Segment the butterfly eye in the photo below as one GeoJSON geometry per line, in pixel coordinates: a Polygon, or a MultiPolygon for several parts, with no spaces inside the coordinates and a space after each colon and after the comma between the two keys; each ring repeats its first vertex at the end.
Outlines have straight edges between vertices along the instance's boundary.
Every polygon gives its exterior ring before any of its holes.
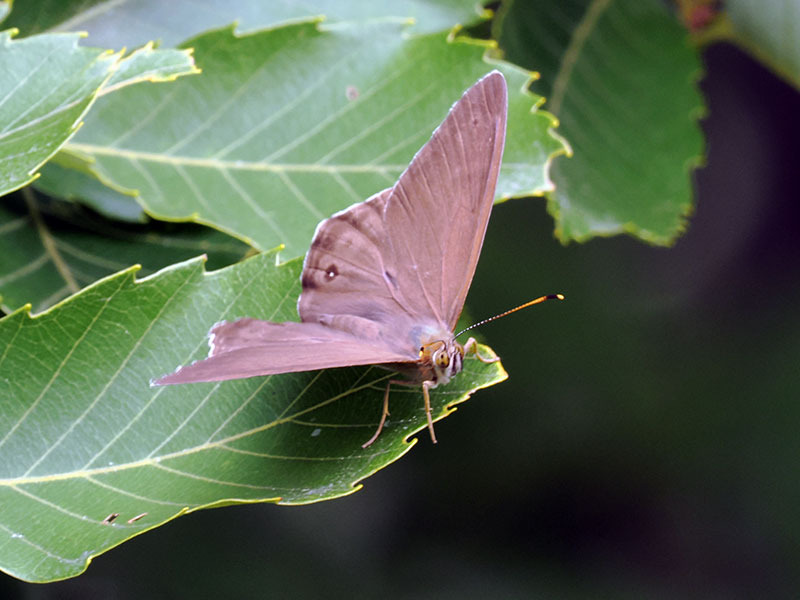
{"type": "Polygon", "coordinates": [[[448,367],[450,362],[450,358],[448,354],[442,350],[436,355],[435,360],[437,366],[443,369],[448,367]]]}

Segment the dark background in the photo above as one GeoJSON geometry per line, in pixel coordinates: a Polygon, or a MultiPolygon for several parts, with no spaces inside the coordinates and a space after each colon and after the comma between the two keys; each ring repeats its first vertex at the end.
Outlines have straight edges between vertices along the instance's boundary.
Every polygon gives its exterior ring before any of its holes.
{"type": "Polygon", "coordinates": [[[0,574],[0,596],[28,598],[325,597],[425,597],[792,598],[800,591],[800,393],[800,212],[797,179],[800,150],[800,94],[731,46],[717,45],[703,53],[707,72],[701,84],[710,112],[702,124],[708,144],[708,164],[694,174],[698,203],[687,232],[672,249],[652,248],[625,236],[563,247],[554,240],[543,199],[513,200],[495,208],[468,304],[471,315],[487,316],[542,293],[563,292],[568,301],[549,303],[486,326],[481,333],[503,358],[510,380],[478,394],[436,428],[440,443],[433,447],[424,431],[411,454],[366,481],[364,490],[340,500],[303,507],[256,505],[211,510],[189,515],[98,557],[82,577],[50,585],[25,584],[0,574]]]}

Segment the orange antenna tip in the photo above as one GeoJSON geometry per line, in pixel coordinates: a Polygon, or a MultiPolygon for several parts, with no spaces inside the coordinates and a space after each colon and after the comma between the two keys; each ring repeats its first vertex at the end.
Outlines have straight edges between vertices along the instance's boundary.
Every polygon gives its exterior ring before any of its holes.
{"type": "Polygon", "coordinates": [[[563,300],[566,298],[561,294],[552,294],[548,295],[542,296],[494,316],[476,323],[464,329],[455,335],[454,337],[458,337],[465,332],[487,323],[498,319],[520,310],[536,304],[539,304],[548,300],[563,300]]]}

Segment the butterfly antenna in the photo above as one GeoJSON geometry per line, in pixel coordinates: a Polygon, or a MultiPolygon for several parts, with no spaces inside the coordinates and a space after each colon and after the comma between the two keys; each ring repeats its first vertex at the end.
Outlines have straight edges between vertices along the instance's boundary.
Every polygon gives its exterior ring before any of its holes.
{"type": "Polygon", "coordinates": [[[550,300],[564,300],[564,296],[561,294],[552,294],[548,295],[545,295],[494,316],[478,322],[464,329],[453,337],[457,337],[464,333],[487,323],[498,319],[528,307],[550,300]]]}

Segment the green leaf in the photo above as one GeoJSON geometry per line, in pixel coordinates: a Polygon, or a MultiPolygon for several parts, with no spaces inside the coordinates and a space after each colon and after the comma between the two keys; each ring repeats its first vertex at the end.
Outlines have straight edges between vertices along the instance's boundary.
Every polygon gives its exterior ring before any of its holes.
{"type": "MultiPolygon", "coordinates": [[[[60,154],[43,166],[39,178],[35,183],[36,187],[52,196],[81,202],[109,217],[143,222],[147,219],[144,211],[136,201],[134,192],[105,185],[94,176],[86,160],[79,156],[60,154]]],[[[117,68],[97,95],[101,96],[128,85],[144,82],[169,82],[180,76],[199,73],[194,64],[190,50],[153,50],[152,44],[146,44],[121,61],[117,68]]]]}
{"type": "Polygon", "coordinates": [[[106,217],[129,222],[142,223],[146,222],[147,218],[143,210],[136,200],[133,193],[124,193],[104,185],[96,178],[89,174],[61,163],[60,159],[69,155],[59,154],[52,160],[42,167],[40,176],[33,184],[36,189],[48,195],[66,200],[80,202],[89,206],[97,212],[106,217]]]}
{"type": "Polygon", "coordinates": [[[78,47],[78,34],[52,34],[33,37],[17,41],[12,39],[15,30],[0,32],[0,62],[4,67],[0,72],[0,122],[2,126],[0,133],[0,196],[30,183],[34,179],[36,170],[76,131],[80,121],[100,88],[115,68],[118,56],[103,50],[78,47]]]}
{"type": "Polygon", "coordinates": [[[149,45],[120,61],[120,56],[104,50],[78,47],[79,34],[46,34],[13,41],[14,29],[0,33],[0,62],[8,67],[0,73],[0,89],[5,91],[0,101],[0,121],[3,125],[0,131],[0,196],[27,185],[36,178],[36,170],[47,160],[77,131],[81,119],[100,92],[104,93],[141,81],[168,81],[180,75],[196,73],[190,52],[176,50],[154,51],[149,45]]]}
{"type": "Polygon", "coordinates": [[[3,310],[7,312],[32,302],[35,311],[43,310],[98,279],[137,263],[144,265],[143,275],[168,265],[207,252],[214,266],[223,266],[241,259],[248,250],[247,246],[213,229],[198,226],[156,223],[129,225],[105,220],[83,209],[79,205],[37,198],[30,190],[22,190],[27,202],[17,207],[7,200],[0,207],[0,292],[3,310]]]}
{"type": "MultiPolygon", "coordinates": [[[[0,565],[6,573],[30,581],[50,581],[80,574],[95,555],[191,510],[234,503],[261,501],[301,504],[339,497],[357,491],[360,481],[402,456],[411,446],[406,439],[426,426],[420,391],[410,388],[392,389],[390,422],[375,444],[365,450],[360,447],[376,428],[388,372],[375,368],[346,368],[208,384],[149,388],[150,379],[206,354],[206,331],[213,322],[245,315],[278,320],[295,319],[301,260],[277,266],[274,254],[263,254],[223,270],[205,274],[201,260],[193,260],[136,282],[133,268],[101,281],[69,300],[32,319],[23,309],[0,321],[0,385],[4,402],[0,425],[0,565]],[[112,514],[120,515],[111,523],[102,523],[112,514]]],[[[435,418],[441,419],[475,390],[506,378],[500,363],[485,364],[473,358],[465,361],[465,371],[432,394],[435,418]]]]}
{"type": "Polygon", "coordinates": [[[728,0],[725,4],[725,10],[735,32],[735,39],[746,46],[751,52],[780,75],[796,87],[800,87],[800,45],[797,40],[800,35],[800,6],[796,0],[773,0],[766,2],[755,0],[728,0]]]}
{"type": "Polygon", "coordinates": [[[650,243],[668,245],[681,233],[692,210],[691,169],[697,165],[704,146],[696,120],[704,108],[694,82],[700,73],[699,60],[686,41],[686,33],[659,0],[635,2],[574,0],[567,1],[512,2],[499,23],[499,39],[508,59],[541,71],[542,76],[532,89],[548,97],[547,107],[560,119],[559,133],[569,139],[574,155],[570,160],[557,160],[551,174],[557,190],[549,195],[548,209],[557,221],[556,235],[563,241],[628,233],[650,243]]]}
{"type": "Polygon", "coordinates": [[[498,198],[541,193],[551,187],[547,171],[552,156],[564,149],[550,132],[554,119],[545,113],[530,114],[536,98],[520,92],[528,82],[528,74],[506,63],[488,64],[484,57],[485,46],[463,41],[450,42],[445,35],[405,36],[401,25],[389,23],[321,28],[307,22],[238,38],[229,29],[208,33],[192,41],[202,74],[167,86],[134,86],[100,100],[77,137],[66,150],[94,160],[93,168],[105,183],[139,192],[139,200],[154,217],[171,220],[193,220],[220,228],[264,250],[285,243],[289,257],[304,254],[318,221],[391,185],[467,87],[496,65],[506,74],[511,92],[507,144],[497,192],[498,198]]]}
{"type": "Polygon", "coordinates": [[[187,1],[140,0],[122,3],[117,0],[28,0],[17,4],[8,19],[7,26],[16,26],[24,35],[53,29],[88,31],[90,45],[112,48],[137,47],[151,40],[159,40],[164,46],[173,46],[204,31],[230,25],[235,21],[240,32],[249,32],[322,17],[329,22],[391,20],[405,23],[415,34],[449,30],[456,24],[469,25],[475,22],[481,13],[478,0],[306,0],[302,2],[255,2],[251,0],[197,0],[187,1]]]}

